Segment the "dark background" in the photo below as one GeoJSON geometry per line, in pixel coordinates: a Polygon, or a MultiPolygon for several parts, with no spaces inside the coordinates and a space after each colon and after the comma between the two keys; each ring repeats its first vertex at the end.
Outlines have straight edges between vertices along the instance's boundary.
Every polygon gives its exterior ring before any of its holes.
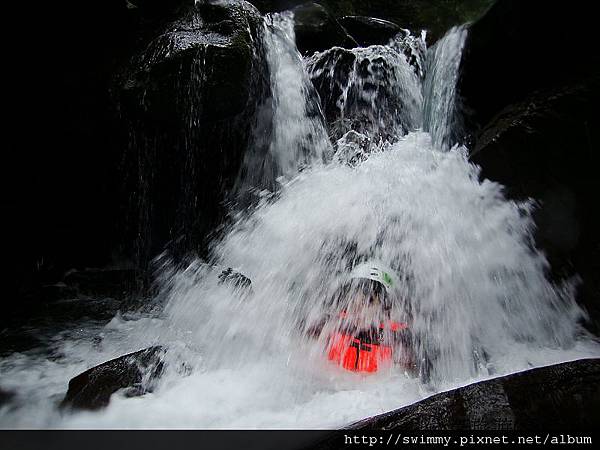
{"type": "Polygon", "coordinates": [[[3,298],[8,310],[38,294],[33,287],[46,279],[55,281],[70,267],[98,267],[122,259],[117,242],[120,215],[118,173],[126,136],[126,132],[115,118],[117,113],[108,88],[110,78],[116,66],[129,52],[133,37],[128,32],[133,22],[119,1],[109,0],[100,2],[13,2],[5,14],[3,27],[5,35],[4,96],[7,144],[4,152],[11,160],[4,165],[8,196],[4,200],[4,221],[8,226],[4,236],[9,248],[8,263],[8,290],[3,298]]]}

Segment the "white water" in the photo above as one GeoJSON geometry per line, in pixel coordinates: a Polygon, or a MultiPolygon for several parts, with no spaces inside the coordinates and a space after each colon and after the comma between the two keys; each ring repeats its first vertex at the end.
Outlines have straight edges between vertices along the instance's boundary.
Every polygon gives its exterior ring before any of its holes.
{"type": "MultiPolygon", "coordinates": [[[[366,48],[342,49],[337,47],[311,56],[306,62],[307,69],[311,77],[316,83],[327,85],[327,89],[333,98],[324,100],[334,104],[339,116],[331,126],[331,135],[336,139],[345,139],[349,133],[359,133],[371,141],[369,151],[382,147],[385,142],[393,142],[396,138],[420,127],[422,122],[422,109],[423,101],[419,76],[409,63],[400,43],[394,41],[392,46],[375,45],[366,48]]],[[[409,35],[412,44],[413,37],[409,35]]],[[[337,147],[341,146],[338,140],[337,147]]]]}
{"type": "Polygon", "coordinates": [[[302,57],[296,48],[293,15],[290,11],[280,14],[268,15],[265,19],[262,37],[266,58],[270,73],[271,96],[263,107],[265,117],[259,117],[259,121],[267,121],[271,124],[261,124],[272,127],[266,156],[258,147],[245,156],[243,176],[238,182],[237,191],[265,188],[272,189],[276,186],[276,180],[281,177],[288,178],[293,176],[306,166],[326,161],[331,155],[332,151],[321,111],[310,80],[303,68],[302,57]]]}
{"type": "Polygon", "coordinates": [[[555,286],[545,278],[546,258],[532,248],[531,205],[505,200],[500,184],[478,181],[478,168],[470,164],[462,147],[444,151],[435,146],[426,132],[414,130],[352,168],[342,163],[316,164],[283,184],[276,196],[265,196],[259,207],[238,215],[238,220],[222,240],[214,244],[214,264],[234,267],[252,279],[253,293],[242,292],[217,282],[218,269],[198,261],[182,272],[163,272],[162,309],[155,315],[116,316],[108,325],[88,324],[52,338],[51,351],[12,355],[0,361],[0,387],[18,394],[15,401],[0,408],[0,427],[332,428],[409,404],[436,392],[494,376],[552,363],[600,355],[600,347],[580,333],[579,322],[584,316],[573,300],[573,285],[555,286]],[[306,338],[301,330],[328,311],[325,303],[355,262],[375,258],[393,269],[402,281],[394,293],[393,316],[402,320],[410,313],[419,356],[431,359],[434,368],[429,385],[395,367],[367,376],[347,372],[326,361],[323,339],[306,338]],[[101,361],[157,343],[167,346],[167,371],[152,394],[130,399],[116,393],[107,409],[93,413],[60,414],[56,408],[71,377],[101,361]]]}
{"type": "Polygon", "coordinates": [[[462,53],[468,33],[466,26],[453,27],[447,34],[430,49],[426,63],[426,74],[423,86],[425,100],[424,105],[424,130],[429,131],[435,145],[444,149],[448,149],[455,143],[453,137],[462,131],[459,116],[457,109],[460,103],[456,101],[456,90],[462,53]]]}

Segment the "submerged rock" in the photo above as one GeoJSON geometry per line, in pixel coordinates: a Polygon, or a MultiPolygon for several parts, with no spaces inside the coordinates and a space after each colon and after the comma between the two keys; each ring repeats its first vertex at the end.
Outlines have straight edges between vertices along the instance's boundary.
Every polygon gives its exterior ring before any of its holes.
{"type": "Polygon", "coordinates": [[[600,237],[597,231],[600,227],[600,213],[596,207],[596,194],[600,189],[600,183],[595,169],[600,163],[600,123],[596,111],[600,96],[600,78],[534,94],[524,101],[505,107],[477,136],[469,158],[482,167],[481,176],[505,184],[508,197],[520,199],[531,198],[537,200],[534,214],[536,247],[544,251],[550,264],[552,277],[557,281],[577,277],[577,298],[590,314],[590,327],[594,332],[600,330],[600,237]]]}
{"type": "Polygon", "coordinates": [[[569,430],[591,430],[596,428],[600,418],[600,359],[590,359],[571,362],[540,368],[477,383],[461,388],[438,394],[412,405],[353,424],[348,428],[355,429],[404,430],[546,430],[554,429],[569,430]]]}
{"type": "Polygon", "coordinates": [[[316,3],[309,3],[297,7],[293,9],[294,14],[296,41],[298,50],[303,54],[313,54],[314,52],[326,50],[335,47],[350,48],[357,47],[358,43],[353,39],[333,16],[322,6],[316,3]]]}
{"type": "Polygon", "coordinates": [[[111,395],[121,389],[126,389],[125,394],[130,397],[139,396],[152,391],[154,381],[162,374],[164,367],[163,358],[166,350],[160,346],[155,346],[119,357],[94,367],[84,372],[70,380],[68,390],[61,404],[61,408],[67,408],[93,410],[99,409],[108,405],[111,395]]]}
{"type": "Polygon", "coordinates": [[[248,277],[241,273],[232,269],[233,268],[227,268],[220,273],[218,277],[220,283],[225,284],[237,290],[251,292],[252,290],[252,281],[248,277]]]}

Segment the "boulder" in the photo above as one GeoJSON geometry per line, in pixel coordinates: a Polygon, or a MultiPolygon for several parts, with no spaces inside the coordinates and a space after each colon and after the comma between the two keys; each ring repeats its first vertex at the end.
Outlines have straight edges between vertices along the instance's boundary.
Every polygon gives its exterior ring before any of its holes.
{"type": "Polygon", "coordinates": [[[162,373],[164,369],[163,358],[166,350],[160,346],[155,346],[119,357],[94,367],[84,372],[70,380],[67,393],[61,404],[61,408],[66,408],[92,410],[100,409],[108,405],[111,395],[119,390],[124,389],[127,396],[140,396],[152,391],[154,382],[162,373]]]}
{"type": "Polygon", "coordinates": [[[600,212],[596,207],[596,194],[600,189],[600,183],[595,170],[600,162],[600,123],[595,108],[600,100],[600,78],[529,95],[527,99],[504,108],[477,136],[470,155],[471,161],[481,166],[481,176],[502,183],[508,196],[517,199],[533,198],[536,202],[534,215],[536,247],[543,250],[550,264],[552,278],[557,281],[577,277],[577,299],[590,314],[588,326],[594,333],[600,330],[600,227],[600,212]]]}
{"type": "Polygon", "coordinates": [[[352,130],[366,136],[372,145],[389,141],[417,127],[420,122],[420,89],[416,73],[403,56],[401,51],[385,46],[373,46],[368,48],[348,49],[336,48],[314,55],[306,61],[306,66],[314,86],[319,94],[323,110],[332,139],[336,141],[352,130]]]}
{"type": "Polygon", "coordinates": [[[220,273],[218,277],[219,283],[227,285],[236,290],[248,292],[252,292],[252,281],[248,277],[241,273],[232,269],[233,268],[227,268],[220,273]]]}
{"type": "Polygon", "coordinates": [[[260,37],[263,24],[261,14],[248,2],[239,1],[199,3],[186,9],[145,45],[115,81],[115,95],[120,105],[121,115],[130,132],[130,141],[123,165],[123,199],[129,199],[125,205],[124,244],[139,266],[145,267],[152,258],[167,248],[177,257],[204,250],[210,232],[222,221],[225,214],[224,204],[239,172],[245,150],[252,145],[258,105],[269,93],[269,76],[260,37]]]}
{"type": "Polygon", "coordinates": [[[333,16],[322,6],[316,3],[308,3],[297,7],[293,9],[294,15],[296,42],[298,50],[306,56],[318,51],[323,51],[335,47],[350,48],[357,47],[358,43],[353,39],[333,16]]]}
{"type": "Polygon", "coordinates": [[[377,18],[361,16],[344,16],[339,21],[340,23],[355,40],[360,46],[379,45],[385,45],[395,36],[403,31],[399,26],[392,22],[377,18]]]}
{"type": "Polygon", "coordinates": [[[409,431],[432,430],[440,431],[451,430],[588,430],[595,429],[600,418],[600,359],[588,359],[534,369],[478,383],[435,395],[415,404],[355,423],[348,428],[356,430],[366,429],[375,430],[404,430],[409,431]]]}
{"type": "Polygon", "coordinates": [[[471,25],[464,48],[460,71],[460,77],[457,88],[465,106],[471,113],[469,118],[474,129],[479,129],[485,125],[506,106],[522,100],[534,91],[559,87],[598,72],[600,65],[600,56],[596,49],[595,16],[592,5],[582,0],[576,0],[566,8],[556,3],[550,4],[540,1],[498,0],[482,17],[471,25]]]}
{"type": "Polygon", "coordinates": [[[470,134],[470,160],[481,166],[481,177],[505,184],[507,197],[520,200],[530,198],[535,200],[535,245],[545,253],[550,263],[550,276],[556,281],[577,280],[577,298],[590,314],[589,328],[596,333],[600,329],[600,237],[597,231],[600,225],[600,214],[596,207],[595,193],[599,190],[600,184],[593,168],[598,166],[600,150],[600,124],[596,110],[600,95],[600,57],[596,51],[592,12],[588,3],[578,2],[568,8],[511,0],[500,0],[478,21],[470,27],[462,61],[458,89],[466,114],[464,122],[470,134]],[[576,42],[571,37],[573,28],[580,30],[576,42]]]}

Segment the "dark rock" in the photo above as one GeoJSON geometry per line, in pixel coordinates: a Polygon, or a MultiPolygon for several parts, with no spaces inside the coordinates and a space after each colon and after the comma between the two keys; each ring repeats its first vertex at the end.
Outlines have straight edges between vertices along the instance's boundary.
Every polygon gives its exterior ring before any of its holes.
{"type": "Polygon", "coordinates": [[[471,135],[471,160],[482,167],[481,176],[502,183],[509,198],[520,199],[532,198],[538,203],[534,216],[536,227],[535,245],[546,253],[551,267],[550,275],[557,281],[578,275],[581,281],[577,293],[579,301],[591,315],[590,329],[600,331],[600,237],[597,232],[600,225],[600,214],[595,205],[600,183],[594,169],[599,161],[600,147],[599,122],[596,106],[600,98],[600,57],[596,48],[594,17],[590,5],[581,1],[566,8],[534,2],[521,2],[514,0],[500,0],[478,21],[470,27],[462,61],[458,90],[466,114],[464,122],[471,135]],[[578,30],[577,39],[572,38],[572,29],[578,30]]]}
{"type": "Polygon", "coordinates": [[[332,15],[322,6],[316,3],[309,3],[297,7],[293,9],[294,14],[296,41],[298,50],[303,54],[311,54],[318,51],[323,51],[333,47],[351,48],[359,46],[353,38],[348,35],[346,31],[332,15]]]}
{"type": "Polygon", "coordinates": [[[126,396],[140,396],[152,391],[154,382],[162,373],[164,369],[163,359],[165,352],[164,347],[156,346],[119,357],[99,365],[88,370],[70,380],[67,394],[61,404],[61,408],[96,410],[107,406],[113,393],[121,389],[126,389],[126,396]]]}
{"type": "Polygon", "coordinates": [[[348,132],[336,142],[336,159],[341,162],[353,167],[367,159],[372,143],[372,139],[364,134],[358,133],[352,130],[348,132]]]}
{"type": "Polygon", "coordinates": [[[470,112],[471,126],[476,129],[484,126],[506,106],[523,99],[536,90],[554,88],[597,73],[600,66],[600,54],[597,50],[596,21],[592,5],[582,0],[577,0],[567,8],[539,1],[499,0],[477,21],[470,28],[464,50],[458,90],[465,106],[470,112]]]}
{"type": "Polygon", "coordinates": [[[198,3],[168,25],[148,43],[118,80],[115,90],[121,106],[122,115],[131,130],[130,146],[125,158],[123,198],[128,198],[126,240],[134,244],[128,251],[140,266],[144,266],[167,246],[176,257],[203,250],[209,235],[223,219],[225,212],[223,204],[237,177],[245,151],[252,143],[257,105],[269,92],[268,73],[259,35],[262,28],[262,17],[252,5],[242,0],[222,3],[198,3]]]}
{"type": "Polygon", "coordinates": [[[595,429],[600,418],[600,359],[590,359],[571,362],[540,368],[477,383],[461,388],[438,394],[412,405],[358,422],[348,427],[357,430],[366,429],[418,431],[423,430],[589,430],[595,429]]]}
{"type": "Polygon", "coordinates": [[[135,290],[138,274],[136,270],[132,269],[97,269],[90,268],[83,270],[73,270],[68,272],[63,280],[63,284],[69,289],[74,290],[77,296],[98,297],[108,297],[120,299],[125,297],[131,292],[135,290]]]}
{"type": "Polygon", "coordinates": [[[412,75],[412,69],[397,50],[388,47],[380,46],[367,49],[352,49],[335,48],[322,53],[313,55],[307,62],[307,70],[320,97],[325,117],[329,126],[329,131],[334,142],[351,130],[368,137],[368,141],[376,144],[381,141],[392,141],[415,127],[419,119],[418,106],[419,99],[414,97],[414,92],[418,92],[416,75],[412,75]],[[411,80],[414,84],[411,90],[411,80]]]}
{"type": "Polygon", "coordinates": [[[246,290],[252,291],[252,283],[250,279],[241,273],[236,271],[231,268],[227,268],[220,273],[219,278],[220,283],[227,284],[235,289],[246,290]]]}
{"type": "Polygon", "coordinates": [[[505,184],[508,197],[520,199],[534,198],[537,202],[534,218],[536,224],[535,245],[544,251],[551,265],[551,275],[556,281],[577,275],[581,280],[577,293],[579,302],[588,310],[591,319],[590,328],[594,331],[600,330],[600,237],[597,231],[600,227],[600,213],[596,207],[600,183],[595,169],[600,163],[600,122],[596,110],[600,97],[600,78],[583,80],[576,84],[533,94],[525,100],[506,107],[478,135],[471,153],[471,160],[482,167],[481,176],[505,184]]]}
{"type": "Polygon", "coordinates": [[[347,31],[361,46],[377,45],[385,45],[394,37],[403,30],[397,25],[386,20],[369,17],[359,16],[345,16],[338,20],[347,31]]]}

